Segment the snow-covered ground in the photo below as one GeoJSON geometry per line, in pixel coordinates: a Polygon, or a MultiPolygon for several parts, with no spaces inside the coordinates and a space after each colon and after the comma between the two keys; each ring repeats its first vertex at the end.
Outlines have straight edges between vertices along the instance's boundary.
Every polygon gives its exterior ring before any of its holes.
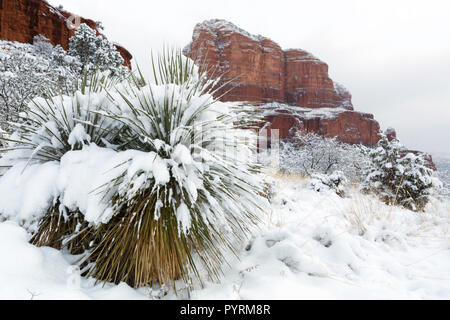
{"type": "MultiPolygon", "coordinates": [[[[306,179],[279,177],[274,178],[272,213],[265,218],[265,223],[255,232],[252,240],[242,248],[238,259],[230,257],[231,266],[224,269],[225,274],[221,284],[206,283],[204,288],[192,291],[189,298],[196,299],[450,299],[450,202],[433,201],[425,214],[386,206],[375,199],[350,190],[344,200],[331,192],[319,193],[308,189],[306,179]]],[[[29,234],[14,222],[1,222],[0,227],[0,299],[149,299],[160,298],[167,299],[188,298],[188,294],[181,291],[177,297],[171,290],[164,296],[160,290],[143,289],[135,290],[125,285],[96,285],[93,279],[80,279],[71,265],[76,258],[49,248],[37,248],[28,244],[29,234]]]]}

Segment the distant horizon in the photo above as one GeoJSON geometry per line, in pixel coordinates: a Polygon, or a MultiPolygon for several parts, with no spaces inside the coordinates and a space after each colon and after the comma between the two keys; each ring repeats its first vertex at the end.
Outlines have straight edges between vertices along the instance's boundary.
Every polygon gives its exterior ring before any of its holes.
{"type": "Polygon", "coordinates": [[[432,156],[433,156],[433,160],[450,162],[450,153],[433,153],[432,156]]]}
{"type": "Polygon", "coordinates": [[[55,6],[62,4],[65,10],[90,19],[102,21],[106,29],[105,33],[111,41],[119,43],[134,55],[133,62],[146,69],[149,61],[150,50],[158,50],[164,45],[184,47],[191,41],[193,30],[196,24],[214,18],[220,18],[231,22],[252,34],[260,34],[273,40],[283,48],[301,48],[311,53],[329,65],[331,79],[344,85],[352,94],[355,110],[374,114],[384,132],[389,126],[395,128],[401,142],[411,149],[423,151],[437,157],[450,154],[450,82],[447,78],[450,73],[450,43],[445,41],[450,24],[446,16],[450,9],[450,5],[444,1],[429,1],[426,5],[418,1],[397,1],[393,3],[388,1],[366,2],[347,0],[341,2],[323,1],[312,3],[305,1],[278,1],[276,8],[270,1],[259,1],[257,7],[246,2],[230,1],[225,4],[212,1],[194,0],[187,3],[180,1],[170,1],[154,3],[141,3],[134,7],[131,0],[126,7],[119,0],[104,0],[90,1],[84,0],[50,0],[50,4],[55,6]],[[291,10],[284,10],[288,5],[291,10]]]}

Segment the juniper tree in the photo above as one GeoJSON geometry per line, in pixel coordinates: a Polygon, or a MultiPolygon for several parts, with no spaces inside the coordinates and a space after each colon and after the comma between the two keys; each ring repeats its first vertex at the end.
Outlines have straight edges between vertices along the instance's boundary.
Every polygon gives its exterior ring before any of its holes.
{"type": "Polygon", "coordinates": [[[389,141],[387,137],[383,136],[379,143],[377,148],[371,151],[370,154],[372,164],[366,173],[367,178],[362,188],[364,192],[374,192],[386,203],[392,205],[400,205],[408,209],[415,211],[423,211],[428,202],[433,185],[432,175],[433,171],[426,166],[425,154],[416,154],[410,153],[405,156],[403,151],[403,147],[397,140],[389,141]]]}
{"type": "Polygon", "coordinates": [[[81,73],[91,70],[98,69],[102,71],[108,70],[112,72],[119,72],[122,68],[124,61],[119,52],[118,53],[113,43],[110,42],[100,35],[97,35],[96,31],[91,28],[86,24],[82,23],[73,36],[69,39],[69,53],[70,55],[78,58],[82,65],[81,73]]]}

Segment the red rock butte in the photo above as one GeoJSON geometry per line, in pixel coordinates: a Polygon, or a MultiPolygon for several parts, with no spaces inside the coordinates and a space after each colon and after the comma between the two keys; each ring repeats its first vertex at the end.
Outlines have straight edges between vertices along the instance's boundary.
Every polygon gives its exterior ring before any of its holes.
{"type": "MultiPolygon", "coordinates": [[[[32,43],[35,35],[43,35],[49,39],[53,45],[60,45],[67,50],[70,37],[75,33],[75,28],[70,27],[72,22],[76,22],[85,23],[95,30],[100,34],[96,23],[92,20],[79,17],[79,20],[71,19],[77,16],[66,11],[58,9],[50,5],[46,1],[40,0],[0,0],[0,39],[25,43],[32,43]]],[[[123,56],[126,66],[131,67],[132,54],[120,45],[115,44],[117,51],[123,56]]]]}
{"type": "Polygon", "coordinates": [[[195,28],[192,41],[184,50],[185,55],[193,59],[202,70],[221,75],[224,83],[231,81],[219,94],[224,94],[222,101],[245,101],[257,104],[273,104],[266,113],[265,129],[279,129],[281,139],[292,137],[296,132],[313,133],[328,137],[337,137],[341,142],[371,146],[376,145],[380,138],[380,126],[373,115],[354,111],[351,94],[342,86],[330,79],[328,65],[304,50],[298,49],[283,50],[277,43],[265,37],[253,35],[224,20],[210,20],[199,24],[195,28]]]}

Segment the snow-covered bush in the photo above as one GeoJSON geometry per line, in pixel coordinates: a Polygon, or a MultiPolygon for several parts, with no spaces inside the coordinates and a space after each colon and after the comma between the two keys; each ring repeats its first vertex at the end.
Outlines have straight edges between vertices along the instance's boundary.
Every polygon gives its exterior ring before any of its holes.
{"type": "Polygon", "coordinates": [[[426,160],[423,154],[417,155],[410,153],[405,156],[402,155],[402,146],[396,139],[390,142],[386,136],[383,136],[379,143],[378,148],[371,151],[372,166],[367,170],[367,178],[362,187],[363,192],[376,192],[384,202],[391,205],[400,205],[414,211],[422,211],[429,201],[433,185],[433,171],[426,166],[426,160]]]}
{"type": "Polygon", "coordinates": [[[260,167],[252,160],[252,146],[240,143],[252,133],[235,128],[236,118],[231,105],[214,100],[211,90],[217,86],[198,71],[193,62],[186,59],[179,53],[167,54],[158,60],[154,81],[147,83],[141,79],[135,79],[111,86],[99,78],[75,93],[46,99],[36,98],[29,106],[30,121],[37,126],[19,125],[0,163],[9,167],[0,178],[0,191],[9,196],[9,201],[0,200],[0,214],[15,220],[31,218],[40,220],[39,226],[31,241],[37,245],[68,249],[74,254],[85,253],[80,264],[86,274],[103,281],[126,282],[135,288],[157,282],[168,285],[181,278],[191,285],[192,276],[200,277],[205,269],[210,279],[218,279],[224,259],[224,249],[234,249],[258,220],[266,205],[263,180],[259,173],[260,167]],[[232,153],[238,158],[227,158],[232,153]],[[18,194],[17,188],[26,191],[18,194]],[[31,188],[39,191],[32,194],[31,188]]]}
{"type": "MultiPolygon", "coordinates": [[[[56,77],[50,60],[39,55],[32,45],[23,45],[2,41],[0,44],[0,116],[2,121],[18,121],[18,115],[25,107],[30,100],[36,96],[45,94],[46,88],[52,85],[56,77]]],[[[4,122],[2,127],[6,128],[4,122]]]]}
{"type": "MultiPolygon", "coordinates": [[[[3,139],[6,139],[7,138],[7,134],[1,127],[0,125],[0,148],[2,148],[6,145],[5,144],[3,139]]],[[[1,158],[1,154],[0,156],[1,158]]]]}
{"type": "Polygon", "coordinates": [[[12,121],[16,122],[23,120],[20,114],[34,97],[41,96],[48,96],[50,91],[54,91],[60,88],[64,90],[71,89],[78,78],[79,68],[80,67],[75,58],[69,57],[61,47],[54,47],[43,37],[36,37],[34,45],[4,41],[0,41],[0,120],[5,121],[1,123],[4,130],[10,131],[13,129],[5,122],[12,121]]]}
{"type": "Polygon", "coordinates": [[[33,43],[36,54],[40,56],[45,56],[49,57],[52,56],[54,50],[54,46],[50,43],[49,39],[42,35],[38,35],[33,38],[33,43]]]}
{"type": "Polygon", "coordinates": [[[20,115],[23,121],[11,122],[7,123],[16,130],[10,137],[4,139],[10,146],[4,151],[9,152],[0,160],[3,165],[11,164],[23,160],[30,164],[54,161],[60,161],[63,155],[72,150],[81,150],[83,146],[92,143],[103,147],[106,142],[114,143],[116,136],[120,133],[118,124],[109,119],[102,116],[95,112],[103,109],[103,104],[110,104],[106,89],[114,84],[114,78],[105,77],[97,73],[90,83],[85,82],[71,91],[61,94],[49,92],[50,97],[44,98],[39,97],[32,100],[23,110],[20,115]]]}
{"type": "Polygon", "coordinates": [[[69,54],[74,57],[76,57],[82,64],[81,73],[94,71],[98,68],[101,72],[107,70],[113,73],[122,73],[126,71],[126,67],[123,67],[124,60],[114,45],[114,44],[109,41],[100,35],[97,35],[96,31],[91,28],[86,24],[82,23],[79,27],[69,41],[69,54]]]}
{"type": "Polygon", "coordinates": [[[50,93],[61,89],[63,92],[72,91],[73,87],[80,86],[83,77],[91,78],[97,70],[106,71],[117,76],[125,77],[129,75],[129,69],[123,66],[123,59],[112,43],[97,34],[84,23],[70,40],[70,55],[60,45],[54,46],[43,36],[35,36],[33,45],[4,41],[0,41],[0,121],[4,121],[0,125],[4,130],[13,131],[7,122],[11,121],[16,122],[24,120],[20,114],[34,97],[49,97],[50,93]]]}
{"type": "Polygon", "coordinates": [[[314,173],[311,177],[311,179],[309,183],[309,187],[317,192],[330,191],[330,190],[334,192],[341,197],[344,197],[345,193],[345,189],[344,186],[347,181],[347,179],[344,173],[340,171],[336,171],[329,175],[318,173],[314,173]]]}
{"type": "Polygon", "coordinates": [[[361,180],[363,171],[367,167],[370,160],[367,154],[367,148],[361,145],[350,145],[341,143],[335,139],[326,138],[313,134],[309,134],[304,136],[298,135],[295,139],[288,141],[282,141],[280,151],[280,167],[282,171],[302,175],[309,176],[315,173],[321,173],[327,175],[335,171],[341,171],[348,177],[356,181],[361,180]]]}

